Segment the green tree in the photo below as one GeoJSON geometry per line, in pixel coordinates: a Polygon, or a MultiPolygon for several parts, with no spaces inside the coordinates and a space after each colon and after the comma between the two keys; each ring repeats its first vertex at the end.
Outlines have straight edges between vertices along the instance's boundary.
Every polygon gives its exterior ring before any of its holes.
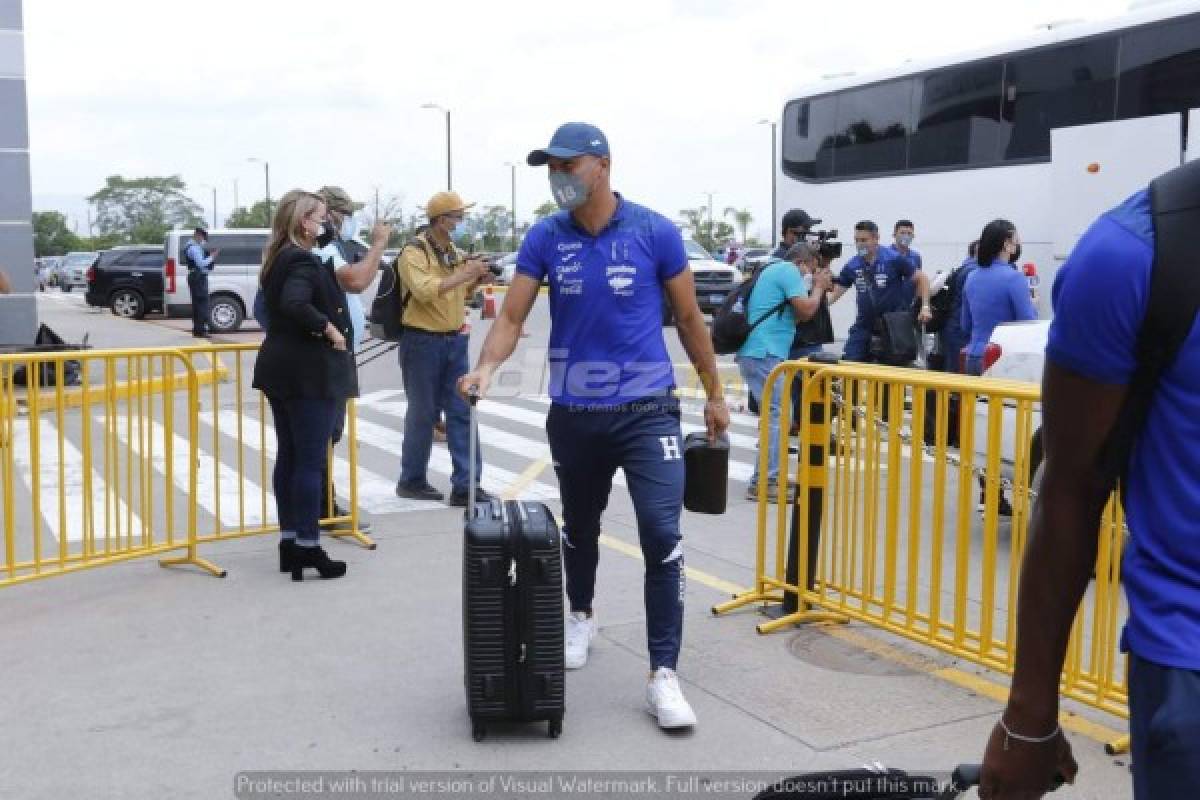
{"type": "Polygon", "coordinates": [[[124,235],[117,233],[99,235],[87,238],[81,238],[79,241],[79,250],[86,251],[99,251],[113,248],[119,245],[128,243],[127,239],[124,235]]]}
{"type": "Polygon", "coordinates": [[[558,207],[556,203],[552,201],[547,201],[537,207],[534,211],[535,219],[540,220],[558,211],[558,207]]]}
{"type": "Polygon", "coordinates": [[[710,220],[707,207],[692,209],[682,209],[680,212],[692,234],[693,239],[711,253],[718,249],[720,243],[724,242],[731,238],[734,232],[733,227],[723,220],[710,220]]]}
{"type": "Polygon", "coordinates": [[[228,218],[226,223],[229,228],[266,228],[270,227],[267,205],[265,199],[254,204],[249,208],[241,207],[235,208],[228,218]]]}
{"type": "Polygon", "coordinates": [[[32,218],[34,233],[35,257],[52,256],[60,256],[69,252],[82,249],[82,240],[67,227],[65,215],[59,212],[52,211],[48,212],[34,212],[32,218]]]}
{"type": "Polygon", "coordinates": [[[118,175],[108,176],[104,187],[89,197],[88,201],[96,207],[96,226],[102,236],[119,235],[120,240],[131,243],[155,243],[163,241],[167,232],[175,227],[190,227],[203,224],[202,209],[185,194],[186,185],[178,175],[159,177],[154,176],[130,179],[118,175]]]}
{"type": "Polygon", "coordinates": [[[506,206],[498,205],[486,206],[479,212],[473,215],[475,224],[472,229],[478,235],[477,239],[480,249],[487,251],[497,251],[507,249],[511,241],[512,219],[512,214],[506,206]]]}
{"type": "Polygon", "coordinates": [[[723,213],[725,217],[732,216],[736,226],[741,232],[741,240],[744,244],[748,242],[747,229],[754,219],[752,213],[747,209],[736,209],[728,206],[723,213]]]}

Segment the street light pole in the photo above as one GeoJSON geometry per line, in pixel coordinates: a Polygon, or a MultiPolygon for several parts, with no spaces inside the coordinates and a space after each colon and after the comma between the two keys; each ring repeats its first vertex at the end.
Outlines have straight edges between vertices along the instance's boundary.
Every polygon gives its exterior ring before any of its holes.
{"type": "Polygon", "coordinates": [[[443,112],[445,116],[446,132],[446,153],[447,191],[452,191],[452,164],[451,113],[449,109],[433,103],[424,103],[420,108],[438,110],[443,112]]]}
{"type": "Polygon", "coordinates": [[[511,203],[512,225],[512,248],[514,252],[518,249],[518,229],[516,205],[516,173],[517,165],[512,162],[505,162],[506,166],[509,166],[511,170],[511,203]]]}
{"type": "Polygon", "coordinates": [[[233,181],[233,207],[235,211],[240,208],[239,204],[238,195],[238,180],[235,178],[233,181]]]}
{"type": "Polygon", "coordinates": [[[777,190],[776,186],[777,176],[776,160],[777,156],[777,123],[771,120],[763,119],[758,124],[766,124],[770,126],[771,136],[771,160],[770,164],[771,186],[771,242],[772,248],[778,243],[779,239],[777,227],[779,223],[777,208],[777,190]]]}
{"type": "Polygon", "coordinates": [[[264,159],[252,157],[247,160],[253,162],[262,163],[264,167],[265,187],[265,191],[266,195],[265,199],[266,205],[267,227],[271,226],[272,207],[270,185],[269,163],[264,159]]]}
{"type": "Polygon", "coordinates": [[[199,187],[208,188],[212,190],[212,223],[211,227],[214,229],[220,227],[218,223],[217,198],[217,187],[214,185],[200,182],[199,187]]]}

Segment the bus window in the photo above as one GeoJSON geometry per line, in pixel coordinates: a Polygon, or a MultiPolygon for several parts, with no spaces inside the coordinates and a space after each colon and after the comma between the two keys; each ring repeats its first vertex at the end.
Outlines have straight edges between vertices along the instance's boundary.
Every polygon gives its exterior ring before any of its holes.
{"type": "Polygon", "coordinates": [[[912,126],[912,102],[913,80],[904,79],[844,92],[838,96],[834,153],[834,174],[839,177],[850,177],[882,172],[897,172],[905,170],[907,165],[907,138],[912,126]]]}
{"type": "Polygon", "coordinates": [[[909,169],[915,169],[989,164],[996,161],[999,155],[1002,61],[993,61],[948,68],[918,78],[914,93],[917,124],[909,144],[909,169]]]}
{"type": "Polygon", "coordinates": [[[782,165],[786,174],[797,179],[825,179],[833,176],[833,146],[835,127],[836,98],[831,95],[812,99],[793,101],[785,107],[783,118],[782,147],[782,165]]]}
{"type": "Polygon", "coordinates": [[[1081,43],[1058,46],[1016,56],[1007,60],[1005,69],[1003,119],[1006,124],[1002,136],[1002,159],[1009,160],[1051,157],[1051,129],[1113,120],[1115,110],[1117,37],[1110,36],[1081,43]]]}
{"type": "Polygon", "coordinates": [[[1184,111],[1200,107],[1200,16],[1191,16],[1126,33],[1122,37],[1117,108],[1117,117],[1121,119],[1184,111]]]}

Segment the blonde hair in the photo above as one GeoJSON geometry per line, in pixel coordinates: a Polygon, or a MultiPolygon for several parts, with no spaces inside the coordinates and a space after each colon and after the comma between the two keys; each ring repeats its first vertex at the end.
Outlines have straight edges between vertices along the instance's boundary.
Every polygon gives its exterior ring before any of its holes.
{"type": "Polygon", "coordinates": [[[272,221],[272,232],[267,246],[264,252],[263,264],[259,277],[260,286],[264,283],[278,255],[289,243],[298,247],[305,248],[300,240],[301,226],[305,219],[325,203],[319,195],[303,190],[295,189],[285,193],[280,200],[272,221]]]}

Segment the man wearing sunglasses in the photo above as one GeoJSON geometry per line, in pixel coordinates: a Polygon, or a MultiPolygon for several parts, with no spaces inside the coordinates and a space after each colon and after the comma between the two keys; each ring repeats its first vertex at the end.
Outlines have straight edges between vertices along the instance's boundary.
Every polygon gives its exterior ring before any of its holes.
{"type": "MultiPolygon", "coordinates": [[[[459,335],[465,319],[465,302],[478,285],[491,275],[486,261],[476,258],[466,259],[453,241],[464,232],[465,211],[474,204],[466,204],[456,192],[438,192],[425,206],[430,226],[405,247],[399,259],[400,278],[409,298],[403,314],[404,333],[398,348],[407,402],[401,460],[401,475],[395,491],[401,497],[441,501],[444,495],[429,483],[427,473],[435,424],[440,408],[445,410],[448,446],[452,463],[451,489],[448,504],[465,507],[468,500],[469,408],[456,391],[457,382],[468,370],[468,337],[459,335]]],[[[475,469],[477,481],[482,472],[482,457],[477,451],[475,469]]],[[[477,487],[476,499],[482,502],[488,499],[487,493],[477,487]]]]}

